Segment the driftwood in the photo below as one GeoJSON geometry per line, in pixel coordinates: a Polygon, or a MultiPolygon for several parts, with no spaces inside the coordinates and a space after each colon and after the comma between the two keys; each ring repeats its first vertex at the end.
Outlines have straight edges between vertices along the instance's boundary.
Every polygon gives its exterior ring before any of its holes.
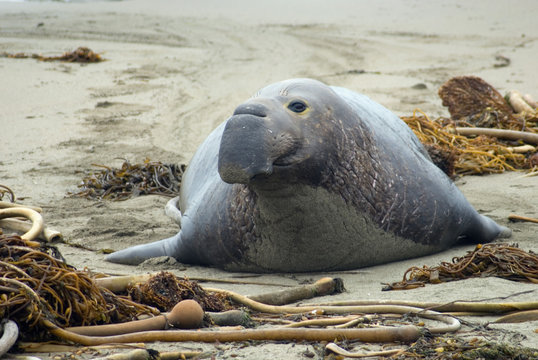
{"type": "Polygon", "coordinates": [[[538,218],[532,218],[515,214],[509,214],[508,219],[511,221],[522,221],[529,222],[538,223],[538,218]]]}
{"type": "Polygon", "coordinates": [[[469,127],[456,127],[455,129],[456,133],[466,136],[477,135],[483,135],[495,137],[503,139],[512,140],[521,140],[525,142],[538,145],[538,134],[528,132],[511,130],[489,128],[469,127]]]}
{"type": "Polygon", "coordinates": [[[516,113],[523,113],[523,112],[532,114],[536,112],[536,103],[531,99],[529,95],[527,95],[527,98],[517,91],[515,90],[511,90],[506,94],[505,99],[510,105],[516,113]]]}

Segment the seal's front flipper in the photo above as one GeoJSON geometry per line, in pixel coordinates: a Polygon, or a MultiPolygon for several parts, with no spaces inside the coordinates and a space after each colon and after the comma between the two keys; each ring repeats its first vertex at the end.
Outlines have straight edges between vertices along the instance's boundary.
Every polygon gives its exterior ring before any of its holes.
{"type": "Polygon", "coordinates": [[[508,238],[512,236],[512,231],[508,228],[504,226],[497,224],[495,221],[488,217],[480,214],[482,220],[482,224],[483,228],[481,230],[481,236],[485,239],[482,241],[487,242],[492,241],[499,238],[508,238]]]}
{"type": "Polygon", "coordinates": [[[497,224],[495,221],[488,217],[483,215],[478,215],[473,223],[472,222],[464,235],[465,240],[474,243],[487,243],[492,241],[496,239],[504,238],[508,238],[512,236],[512,231],[508,228],[504,226],[497,224]]]}
{"type": "Polygon", "coordinates": [[[497,238],[510,238],[512,235],[512,230],[504,226],[500,225],[499,224],[500,229],[501,229],[498,235],[497,234],[497,238]]]}
{"type": "Polygon", "coordinates": [[[172,237],[151,243],[139,245],[120,250],[106,256],[105,260],[110,262],[129,265],[137,265],[148,259],[163,256],[169,256],[176,253],[175,250],[179,241],[179,233],[172,237]]]}

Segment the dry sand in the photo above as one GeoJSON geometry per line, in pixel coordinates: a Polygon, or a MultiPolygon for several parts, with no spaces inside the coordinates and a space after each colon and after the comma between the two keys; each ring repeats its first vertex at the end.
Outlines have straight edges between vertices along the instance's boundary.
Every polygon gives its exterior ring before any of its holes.
{"type": "MultiPolygon", "coordinates": [[[[99,202],[68,198],[92,163],[119,166],[122,158],[139,163],[147,157],[165,162],[186,163],[209,132],[232,113],[234,108],[265,84],[292,77],[310,77],[364,93],[400,115],[408,115],[417,107],[434,116],[448,114],[437,96],[437,87],[452,76],[472,74],[480,76],[503,92],[513,88],[538,96],[536,3],[532,1],[319,1],[146,1],[60,3],[54,2],[0,2],[0,52],[20,52],[56,55],[83,45],[103,54],[107,62],[85,65],[0,58],[0,183],[11,187],[25,204],[43,206],[46,223],[62,231],[66,239],[95,249],[124,247],[168,237],[178,229],[163,213],[165,198],[150,195],[122,202],[99,202]],[[497,67],[499,54],[510,59],[508,67],[497,67]]],[[[352,299],[414,299],[433,301],[476,300],[503,297],[529,290],[526,294],[509,297],[506,301],[537,300],[536,285],[516,283],[496,278],[467,280],[402,292],[382,292],[380,283],[397,281],[410,265],[435,265],[473,248],[461,246],[437,255],[354,271],[329,274],[343,278],[348,292],[322,301],[352,299]]],[[[462,178],[457,183],[476,209],[515,230],[511,240],[526,250],[538,251],[536,223],[507,224],[508,213],[538,217],[538,177],[521,178],[520,172],[500,175],[462,178]]],[[[158,345],[168,349],[205,349],[219,358],[303,358],[304,350],[315,350],[313,344],[200,345],[191,343],[158,345]]],[[[105,263],[101,254],[61,245],[63,256],[76,267],[117,274],[127,274],[168,269],[163,263],[138,268],[105,263]]],[[[467,336],[487,335],[491,339],[538,348],[537,321],[520,324],[489,326],[509,330],[505,333],[465,328],[467,336]]],[[[173,269],[180,276],[232,279],[237,275],[210,268],[186,266],[173,269]]],[[[255,281],[293,285],[328,274],[279,274],[256,277],[255,281]]],[[[276,287],[211,284],[246,294],[260,293],[276,287]]],[[[478,325],[493,318],[465,318],[478,325]]]]}

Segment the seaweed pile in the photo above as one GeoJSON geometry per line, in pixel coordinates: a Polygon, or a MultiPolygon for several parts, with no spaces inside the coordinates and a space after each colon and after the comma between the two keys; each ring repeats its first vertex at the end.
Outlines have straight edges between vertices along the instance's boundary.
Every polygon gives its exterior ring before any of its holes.
{"type": "MultiPolygon", "coordinates": [[[[487,359],[516,359],[520,360],[535,359],[538,353],[535,349],[522,347],[516,347],[508,343],[497,343],[480,339],[476,337],[469,339],[465,339],[452,336],[444,336],[432,337],[424,336],[419,339],[407,349],[402,349],[386,350],[374,353],[354,352],[348,351],[340,347],[333,343],[328,344],[326,347],[328,354],[324,359],[329,360],[347,358],[358,358],[379,356],[379,358],[404,359],[431,359],[440,360],[457,359],[464,360],[487,359]]],[[[353,347],[353,341],[344,345],[345,348],[353,347]]]]}
{"type": "Polygon", "coordinates": [[[55,247],[21,239],[19,236],[0,235],[0,318],[13,320],[17,323],[24,339],[48,338],[41,321],[46,319],[61,327],[101,324],[129,321],[141,314],[153,314],[157,311],[150,307],[138,304],[125,297],[118,296],[104,288],[97,286],[88,271],[80,271],[67,264],[55,247]]]}
{"type": "Polygon", "coordinates": [[[402,118],[415,133],[419,139],[425,146],[434,162],[449,176],[497,173],[527,169],[531,169],[536,166],[530,153],[526,154],[517,152],[517,148],[496,138],[482,135],[473,138],[455,133],[455,128],[451,124],[443,126],[441,122],[443,119],[432,120],[425,115],[419,115],[415,112],[412,116],[402,118]]]}
{"type": "MultiPolygon", "coordinates": [[[[382,351],[354,353],[362,356],[392,356],[396,358],[449,358],[462,353],[478,356],[494,353],[503,355],[517,354],[535,356],[537,350],[490,344],[477,340],[468,341],[446,334],[460,330],[462,324],[455,318],[442,314],[447,310],[431,311],[428,303],[394,304],[387,302],[360,304],[341,303],[282,306],[269,305],[228,290],[201,288],[196,284],[168,273],[161,273],[151,277],[146,289],[157,292],[160,298],[183,294],[194,298],[199,290],[206,294],[215,295],[247,308],[258,327],[253,329],[242,326],[218,328],[209,323],[210,329],[188,330],[169,329],[168,322],[173,312],[150,319],[117,325],[72,326],[82,324],[102,324],[116,317],[115,313],[131,310],[127,318],[146,312],[154,314],[158,312],[111,293],[124,291],[110,278],[103,278],[111,290],[106,289],[103,281],[90,279],[87,273],[77,271],[63,262],[53,248],[35,248],[15,237],[2,237],[1,255],[7,260],[0,262],[3,275],[0,279],[0,316],[17,322],[25,339],[49,340],[52,335],[64,341],[89,346],[126,343],[163,341],[172,342],[196,341],[212,343],[219,342],[242,342],[255,340],[274,341],[334,341],[317,349],[328,356],[351,352],[345,349],[367,343],[371,346],[381,347],[382,351]],[[167,329],[143,328],[157,319],[167,329]],[[107,300],[100,311],[95,310],[101,303],[100,298],[107,300]],[[424,321],[432,318],[436,323],[424,321]]],[[[489,312],[497,314],[514,310],[523,313],[535,312],[538,303],[493,304],[473,303],[472,305],[490,306],[489,312]]],[[[312,285],[324,287],[335,285],[337,279],[323,278],[312,285]]],[[[240,312],[240,325],[244,321],[245,311],[232,310],[219,314],[223,315],[240,312]]],[[[120,284],[129,284],[124,277],[118,277],[120,284]]],[[[271,294],[287,297],[282,290],[271,294]]],[[[485,336],[491,337],[492,333],[484,327],[485,336]]],[[[41,343],[33,347],[42,347],[48,345],[41,343]]],[[[291,288],[289,292],[296,292],[298,288],[291,288]]],[[[207,313],[212,317],[216,313],[207,313]]]]}
{"type": "Polygon", "coordinates": [[[487,277],[494,276],[514,281],[529,282],[538,284],[538,255],[531,251],[527,252],[514,245],[492,243],[483,245],[478,244],[474,250],[461,257],[454,257],[451,262],[442,262],[439,266],[429,267],[425,266],[421,268],[414,266],[410,268],[404,273],[402,281],[388,285],[382,290],[405,290],[423,286],[428,283],[434,284],[476,277],[487,277]]]}
{"type": "Polygon", "coordinates": [[[537,352],[535,349],[513,346],[507,343],[498,343],[482,340],[475,337],[470,339],[465,339],[452,336],[430,338],[426,337],[421,338],[408,349],[400,356],[395,359],[459,359],[463,360],[486,359],[517,359],[521,360],[536,358],[537,352]]]}
{"type": "Polygon", "coordinates": [[[223,297],[216,294],[206,292],[197,282],[186,279],[181,279],[168,272],[161,272],[151,277],[148,281],[141,283],[137,283],[127,288],[127,292],[134,301],[156,307],[162,311],[171,311],[176,304],[185,299],[192,299],[196,301],[200,304],[204,311],[223,311],[229,307],[223,297]]]}
{"type": "Polygon", "coordinates": [[[69,195],[75,197],[83,197],[89,199],[124,200],[141,195],[146,195],[150,194],[167,196],[172,197],[178,195],[182,176],[187,165],[166,164],[156,161],[152,161],[147,159],[141,164],[131,164],[129,161],[125,160],[120,168],[113,168],[103,165],[92,164],[92,165],[105,169],[98,172],[91,173],[84,177],[81,184],[78,186],[81,190],[76,193],[70,193],[69,195]]]}
{"type": "Polygon", "coordinates": [[[425,114],[416,110],[412,116],[401,117],[425,146],[436,164],[449,176],[494,173],[527,169],[534,172],[538,169],[538,114],[535,103],[528,96],[524,96],[514,91],[510,92],[505,99],[490,85],[480,78],[469,76],[452,78],[440,88],[439,93],[444,105],[448,107],[451,117],[432,120],[425,114]]]}
{"type": "Polygon", "coordinates": [[[94,52],[90,49],[86,47],[79,47],[73,51],[65,53],[59,56],[45,56],[41,54],[12,53],[5,52],[0,53],[0,57],[4,57],[16,59],[22,59],[31,58],[36,59],[42,61],[56,61],[78,63],[94,63],[104,61],[104,60],[99,54],[94,52]]]}

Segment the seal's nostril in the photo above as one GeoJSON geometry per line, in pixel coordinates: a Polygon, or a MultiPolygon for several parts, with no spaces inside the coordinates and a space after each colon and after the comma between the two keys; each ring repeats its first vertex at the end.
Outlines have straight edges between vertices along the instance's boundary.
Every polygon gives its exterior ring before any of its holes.
{"type": "Polygon", "coordinates": [[[261,104],[251,103],[247,103],[241,105],[236,108],[233,115],[251,115],[261,117],[266,117],[268,113],[268,109],[263,105],[261,104]]]}

